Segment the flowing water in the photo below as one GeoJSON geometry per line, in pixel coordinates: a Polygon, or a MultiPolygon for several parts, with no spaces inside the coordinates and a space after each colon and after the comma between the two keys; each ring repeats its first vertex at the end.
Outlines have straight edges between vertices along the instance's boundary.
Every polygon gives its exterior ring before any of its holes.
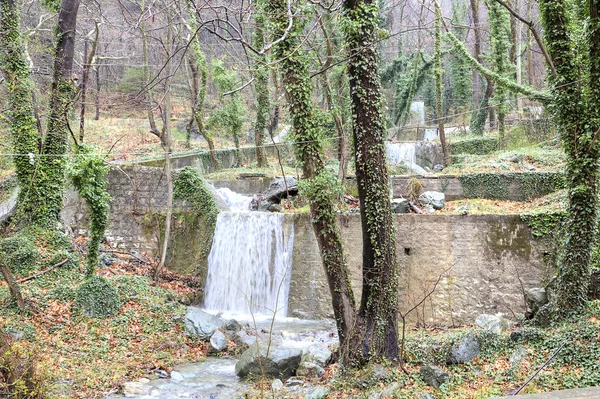
{"type": "Polygon", "coordinates": [[[254,314],[286,316],[288,299],[294,234],[293,225],[285,225],[285,215],[277,213],[253,212],[248,211],[251,198],[237,194],[228,189],[218,189],[219,193],[231,208],[232,212],[221,212],[218,216],[211,251],[208,258],[208,272],[205,290],[205,309],[212,312],[224,311],[230,314],[254,314]]]}
{"type": "Polygon", "coordinates": [[[438,129],[434,128],[435,129],[425,129],[424,134],[423,140],[426,141],[434,141],[438,136],[438,129]]]}

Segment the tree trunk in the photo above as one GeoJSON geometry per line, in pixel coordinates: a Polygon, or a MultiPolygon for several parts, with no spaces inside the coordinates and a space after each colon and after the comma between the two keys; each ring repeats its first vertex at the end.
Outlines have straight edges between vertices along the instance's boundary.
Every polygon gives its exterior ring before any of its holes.
{"type": "Polygon", "coordinates": [[[385,358],[394,361],[398,361],[398,271],[395,248],[395,233],[389,194],[389,184],[384,143],[385,137],[384,117],[382,111],[382,95],[378,71],[377,38],[379,9],[376,0],[345,0],[344,7],[349,27],[344,34],[349,48],[348,70],[352,107],[356,174],[360,201],[363,242],[363,288],[357,324],[346,346],[342,346],[342,360],[349,366],[362,366],[372,359],[385,358]]]}
{"type": "Polygon", "coordinates": [[[88,42],[87,38],[85,39],[84,50],[84,61],[81,85],[81,99],[80,120],[79,143],[83,143],[84,139],[85,120],[86,104],[86,99],[87,89],[89,78],[89,72],[95,59],[95,55],[97,47],[99,31],[98,25],[96,22],[95,33],[95,37],[91,50],[88,55],[88,42]]]}
{"type": "Polygon", "coordinates": [[[319,139],[321,127],[315,116],[315,107],[311,99],[313,89],[308,68],[308,60],[302,50],[296,51],[300,44],[299,38],[306,20],[298,18],[293,21],[291,32],[284,37],[289,21],[286,0],[272,0],[264,4],[273,24],[273,40],[281,39],[274,48],[274,56],[280,60],[279,66],[289,107],[289,112],[293,127],[292,138],[296,143],[294,147],[297,159],[301,164],[310,204],[310,212],[313,227],[319,247],[332,297],[332,302],[341,346],[346,345],[346,339],[354,325],[355,303],[344,258],[342,244],[335,211],[333,189],[339,182],[325,170],[322,158],[322,147],[319,139]]]}
{"type": "MultiPolygon", "coordinates": [[[[152,97],[152,92],[149,86],[150,84],[148,52],[147,45],[147,35],[145,23],[145,20],[142,16],[140,23],[140,31],[142,40],[143,84],[143,97],[147,110],[147,116],[149,123],[151,133],[160,138],[161,138],[161,133],[157,128],[153,110],[152,97]]],[[[141,14],[145,13],[145,0],[141,0],[141,14]]]]}
{"type": "Polygon", "coordinates": [[[57,42],[55,52],[53,80],[50,91],[50,100],[47,127],[47,133],[43,145],[43,150],[35,180],[39,192],[43,194],[42,202],[34,215],[34,221],[43,225],[54,226],[59,220],[59,214],[62,208],[65,183],[66,154],[69,146],[68,141],[69,132],[68,119],[72,106],[74,87],[72,76],[77,15],[80,2],[76,0],[63,0],[61,4],[56,32],[57,42]]]}
{"type": "MultiPolygon", "coordinates": [[[[264,149],[265,139],[265,134],[270,105],[269,92],[269,69],[265,62],[266,56],[262,55],[260,56],[255,56],[254,63],[255,90],[257,94],[256,105],[257,114],[254,126],[255,134],[256,160],[259,168],[265,167],[267,162],[264,149]]],[[[254,44],[255,48],[262,49],[265,44],[265,34],[266,22],[263,7],[257,7],[255,19],[254,44]]]]}
{"type": "MultiPolygon", "coordinates": [[[[470,0],[471,11],[473,23],[474,41],[474,51],[473,56],[481,63],[481,38],[480,29],[479,6],[479,0],[470,0]]],[[[476,107],[480,102],[481,81],[479,73],[473,68],[473,103],[476,107]]]]}
{"type": "Polygon", "coordinates": [[[600,102],[600,19],[598,15],[599,0],[589,0],[590,19],[587,40],[583,42],[573,43],[569,27],[576,22],[570,21],[568,7],[563,0],[540,0],[540,8],[548,52],[552,57],[557,73],[557,77],[549,76],[552,92],[554,96],[553,115],[562,139],[567,157],[566,169],[568,196],[567,220],[564,233],[565,245],[558,262],[558,275],[556,286],[555,313],[562,316],[583,309],[586,303],[590,274],[590,263],[592,247],[595,241],[598,200],[597,174],[600,151],[597,138],[600,133],[600,111],[597,106],[600,102]],[[582,75],[580,57],[586,44],[588,52],[589,72],[582,75]],[[585,80],[579,84],[564,84],[564,82],[576,82],[581,78],[585,80]],[[576,55],[574,49],[578,49],[576,55]]]}
{"type": "Polygon", "coordinates": [[[445,135],[443,109],[443,85],[442,78],[443,74],[442,57],[442,12],[437,0],[434,5],[436,18],[435,23],[435,37],[434,41],[435,53],[434,57],[435,59],[434,73],[435,77],[436,95],[436,114],[438,121],[438,130],[442,148],[443,158],[443,166],[445,167],[449,165],[449,150],[447,144],[445,135]]]}
{"type": "Polygon", "coordinates": [[[96,82],[95,83],[95,120],[99,120],[100,118],[100,93],[101,89],[100,70],[100,66],[98,63],[94,68],[96,82]]]}
{"type": "MultiPolygon", "coordinates": [[[[27,154],[38,155],[40,150],[40,136],[34,115],[33,90],[33,84],[30,77],[30,72],[20,27],[20,14],[14,0],[0,0],[0,54],[0,70],[5,79],[7,92],[7,104],[10,111],[9,118],[9,124],[12,146],[12,151],[16,154],[27,154]]],[[[37,201],[40,197],[37,193],[37,185],[33,184],[35,169],[30,163],[30,157],[26,155],[14,156],[17,180],[20,188],[15,219],[18,223],[35,212],[38,205],[37,201]]],[[[35,163],[40,158],[33,158],[35,163]]]]}
{"type": "Polygon", "coordinates": [[[3,276],[9,286],[9,290],[18,307],[21,312],[25,312],[26,308],[25,303],[23,298],[18,284],[9,268],[4,264],[0,263],[0,272],[3,276]]]}

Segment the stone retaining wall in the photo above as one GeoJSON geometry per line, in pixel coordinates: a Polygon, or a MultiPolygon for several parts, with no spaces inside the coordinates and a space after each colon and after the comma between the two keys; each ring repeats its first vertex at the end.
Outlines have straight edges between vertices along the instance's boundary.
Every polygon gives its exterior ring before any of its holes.
{"type": "MultiPolygon", "coordinates": [[[[437,289],[412,315],[412,320],[433,324],[448,325],[470,323],[480,314],[501,312],[510,315],[524,311],[522,289],[539,286],[548,273],[543,260],[546,249],[540,241],[532,238],[529,227],[516,215],[396,215],[397,239],[396,246],[401,273],[398,286],[404,308],[409,308],[423,297],[439,279],[437,289]]],[[[117,248],[159,254],[166,199],[165,178],[161,169],[135,166],[110,170],[109,192],[113,198],[107,238],[117,248]]],[[[308,214],[288,214],[286,218],[287,223],[294,223],[295,239],[289,307],[291,314],[306,317],[323,317],[331,315],[330,297],[316,241],[308,214]]],[[[169,249],[168,265],[173,271],[203,275],[206,273],[205,230],[202,218],[192,212],[181,202],[176,202],[172,243],[169,249]]],[[[359,292],[361,284],[362,240],[359,215],[340,215],[339,221],[354,289],[359,292]]],[[[62,214],[64,222],[78,234],[86,234],[88,220],[85,204],[70,191],[62,214]]]]}

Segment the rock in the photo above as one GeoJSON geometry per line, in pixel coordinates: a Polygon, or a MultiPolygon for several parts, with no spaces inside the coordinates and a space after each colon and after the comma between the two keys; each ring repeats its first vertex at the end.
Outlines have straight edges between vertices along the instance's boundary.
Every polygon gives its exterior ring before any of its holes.
{"type": "Polygon", "coordinates": [[[187,313],[185,317],[185,327],[189,336],[205,341],[209,341],[214,332],[223,326],[223,320],[196,307],[188,307],[187,313]]]}
{"type": "Polygon", "coordinates": [[[122,392],[125,397],[133,397],[147,395],[151,392],[152,387],[141,382],[127,382],[123,384],[122,392]]]}
{"type": "Polygon", "coordinates": [[[101,254],[100,257],[101,262],[102,262],[105,267],[109,267],[113,265],[114,262],[112,258],[111,260],[111,257],[105,254],[101,254]]]}
{"type": "Polygon", "coordinates": [[[512,363],[519,363],[523,361],[526,357],[527,353],[527,350],[523,347],[522,346],[517,348],[513,351],[509,357],[509,361],[512,363]]]}
{"type": "Polygon", "coordinates": [[[313,378],[317,378],[322,376],[324,372],[324,368],[313,362],[302,362],[296,371],[296,375],[300,377],[313,378]]]}
{"type": "Polygon", "coordinates": [[[268,189],[264,191],[261,195],[263,197],[263,201],[267,201],[273,203],[277,203],[283,198],[287,197],[287,193],[291,195],[294,195],[298,193],[297,181],[295,177],[286,177],[285,183],[283,177],[278,177],[273,180],[270,185],[268,189]],[[286,191],[286,182],[287,184],[287,192],[286,191]]]}
{"type": "Polygon", "coordinates": [[[225,321],[225,322],[223,326],[226,332],[231,333],[240,331],[242,328],[240,324],[239,324],[236,320],[233,319],[225,321]]]}
{"type": "Polygon", "coordinates": [[[425,383],[437,389],[444,383],[448,381],[449,376],[446,372],[435,366],[430,366],[428,365],[421,368],[420,371],[421,377],[425,383]]]}
{"type": "Polygon", "coordinates": [[[280,379],[276,379],[272,382],[271,389],[275,391],[279,391],[279,390],[283,389],[283,383],[280,379]]]}
{"type": "Polygon", "coordinates": [[[265,377],[283,378],[285,379],[291,377],[295,372],[300,364],[302,353],[302,349],[272,346],[267,357],[267,345],[262,345],[254,344],[240,356],[240,360],[236,363],[235,368],[236,375],[242,378],[250,376],[260,376],[264,371],[265,377]]]}
{"type": "Polygon", "coordinates": [[[304,396],[305,399],[323,399],[328,395],[329,391],[329,389],[325,387],[321,386],[318,386],[313,389],[312,390],[307,392],[304,396]]]}
{"type": "Polygon", "coordinates": [[[429,393],[423,393],[420,397],[419,399],[435,399],[435,397],[429,393]]]}
{"type": "Polygon", "coordinates": [[[159,369],[158,370],[154,370],[154,374],[159,378],[164,379],[169,378],[169,376],[167,372],[163,370],[159,369]]]}
{"type": "Polygon", "coordinates": [[[426,191],[419,196],[419,202],[424,206],[429,204],[433,206],[433,208],[437,210],[441,210],[445,204],[445,194],[440,192],[430,191],[426,191]]]}
{"type": "Polygon", "coordinates": [[[268,207],[268,211],[271,212],[281,212],[283,211],[283,207],[281,205],[277,204],[272,204],[268,207]]]}
{"type": "Polygon", "coordinates": [[[300,386],[304,385],[304,381],[299,379],[298,379],[291,378],[287,380],[285,386],[287,387],[291,387],[300,386]]]}
{"type": "Polygon", "coordinates": [[[433,171],[435,172],[439,172],[443,171],[444,167],[442,164],[436,164],[435,166],[434,164],[433,171]]]}
{"type": "Polygon", "coordinates": [[[228,344],[227,339],[224,333],[219,330],[216,330],[212,335],[210,338],[211,352],[215,352],[218,353],[223,351],[226,349],[228,344]]]}
{"type": "Polygon", "coordinates": [[[398,199],[393,199],[391,202],[392,211],[395,213],[409,213],[410,211],[409,201],[407,199],[401,198],[396,198],[398,199]]]}
{"type": "Polygon", "coordinates": [[[532,288],[525,291],[525,299],[528,307],[531,312],[535,315],[544,305],[548,303],[548,296],[546,290],[543,288],[532,288]]]}
{"type": "Polygon", "coordinates": [[[171,379],[175,381],[182,381],[185,377],[180,372],[176,371],[172,371],[171,374],[171,379]]]}
{"type": "Polygon", "coordinates": [[[536,171],[536,168],[534,166],[528,165],[524,168],[528,171],[536,171]]]}
{"type": "Polygon", "coordinates": [[[515,155],[510,158],[509,161],[513,163],[519,163],[523,160],[523,156],[521,155],[515,155]]]}
{"type": "Polygon", "coordinates": [[[435,209],[434,208],[431,204],[428,204],[423,207],[423,212],[426,213],[435,213],[435,209]]]}
{"type": "Polygon", "coordinates": [[[265,200],[263,200],[257,205],[259,206],[255,209],[258,211],[263,212],[269,211],[268,210],[273,203],[269,201],[265,200]]]}
{"type": "Polygon", "coordinates": [[[302,359],[302,363],[311,362],[316,364],[324,368],[329,362],[331,358],[332,354],[327,345],[322,343],[316,343],[311,345],[303,352],[302,359]]]}
{"type": "Polygon", "coordinates": [[[483,329],[499,335],[504,332],[507,326],[506,320],[499,316],[490,315],[486,314],[482,314],[476,318],[475,324],[479,327],[483,329]]]}
{"type": "Polygon", "coordinates": [[[238,347],[241,351],[245,351],[256,342],[256,336],[248,334],[244,329],[233,334],[231,338],[232,340],[238,347]]]}
{"type": "Polygon", "coordinates": [[[464,337],[458,342],[454,344],[451,348],[449,353],[447,357],[447,364],[461,364],[470,362],[478,356],[480,352],[480,343],[475,334],[471,333],[464,337]]]}
{"type": "Polygon", "coordinates": [[[395,394],[402,386],[399,382],[393,382],[393,383],[389,385],[381,390],[373,392],[369,394],[368,399],[382,399],[387,398],[396,397],[395,394]]]}

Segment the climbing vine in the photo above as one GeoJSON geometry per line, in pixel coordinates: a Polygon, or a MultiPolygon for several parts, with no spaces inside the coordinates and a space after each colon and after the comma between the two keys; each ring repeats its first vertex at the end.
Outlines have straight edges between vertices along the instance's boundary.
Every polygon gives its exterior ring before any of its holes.
{"type": "Polygon", "coordinates": [[[90,213],[90,227],[89,232],[90,238],[88,242],[87,267],[86,274],[88,278],[94,275],[99,258],[100,245],[104,237],[105,231],[108,225],[109,215],[109,205],[111,198],[106,190],[108,183],[107,176],[110,168],[102,156],[97,153],[95,148],[87,145],[81,145],[68,168],[68,175],[80,197],[84,199],[87,207],[90,213]]]}
{"type": "MultiPolygon", "coordinates": [[[[266,159],[264,147],[265,139],[265,133],[267,126],[267,119],[269,115],[270,102],[269,97],[269,68],[265,65],[266,55],[256,55],[254,61],[254,70],[256,97],[256,117],[254,125],[256,152],[256,158],[258,167],[264,167],[266,164],[266,159]]],[[[256,27],[254,33],[253,44],[256,49],[262,49],[265,44],[265,33],[266,23],[263,5],[259,1],[255,16],[255,21],[256,27]]]]}
{"type": "Polygon", "coordinates": [[[514,200],[516,196],[521,196],[525,199],[537,198],[551,193],[564,187],[565,183],[565,179],[564,174],[557,172],[552,172],[516,173],[501,174],[493,173],[484,173],[462,174],[459,177],[464,194],[466,198],[480,198],[502,200],[514,200]]]}
{"type": "Polygon", "coordinates": [[[219,210],[215,199],[206,182],[197,170],[191,167],[185,167],[179,173],[174,183],[174,194],[175,198],[179,198],[185,200],[191,205],[192,209],[198,212],[203,218],[206,224],[207,230],[206,241],[204,249],[206,256],[210,250],[212,243],[212,236],[215,229],[219,210]]]}

